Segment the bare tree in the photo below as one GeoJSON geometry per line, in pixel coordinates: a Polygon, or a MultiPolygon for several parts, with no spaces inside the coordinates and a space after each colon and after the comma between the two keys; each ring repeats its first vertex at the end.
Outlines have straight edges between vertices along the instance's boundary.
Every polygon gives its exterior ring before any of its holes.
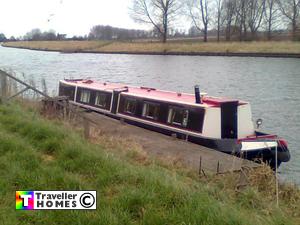
{"type": "Polygon", "coordinates": [[[232,30],[231,31],[232,25],[236,16],[237,8],[237,4],[235,0],[225,0],[223,4],[224,4],[224,10],[225,10],[224,14],[224,18],[226,25],[225,36],[226,34],[226,41],[230,41],[231,40],[231,36],[232,30]]]}
{"type": "Polygon", "coordinates": [[[167,42],[168,30],[171,23],[175,21],[175,17],[178,12],[181,8],[180,0],[133,0],[133,6],[130,10],[130,14],[133,19],[137,22],[148,24],[152,25],[158,32],[161,35],[163,43],[167,42]]]}
{"type": "Polygon", "coordinates": [[[280,16],[280,11],[278,7],[277,0],[266,0],[266,4],[264,13],[265,17],[267,33],[267,39],[270,40],[272,39],[272,31],[274,28],[274,24],[275,26],[277,21],[278,23],[278,19],[280,16]]]}
{"type": "Polygon", "coordinates": [[[265,6],[266,0],[249,0],[249,5],[247,12],[247,20],[249,28],[251,32],[251,36],[252,40],[255,38],[257,30],[258,30],[261,25],[262,20],[265,10],[265,6]]]}
{"type": "Polygon", "coordinates": [[[189,0],[187,4],[189,12],[189,15],[192,20],[195,27],[199,30],[203,32],[203,41],[207,43],[208,26],[210,19],[209,15],[210,13],[208,5],[208,0],[189,0]]]}
{"type": "Polygon", "coordinates": [[[300,6],[300,0],[278,0],[278,2],[280,10],[285,17],[289,20],[292,26],[292,34],[294,40],[296,38],[297,24],[297,20],[299,20],[300,6]]]}
{"type": "Polygon", "coordinates": [[[236,19],[236,23],[239,24],[239,40],[242,41],[246,39],[247,37],[247,14],[249,6],[249,1],[247,0],[240,0],[238,1],[237,2],[236,13],[237,17],[236,19]]]}
{"type": "Polygon", "coordinates": [[[219,43],[220,39],[220,31],[222,23],[223,22],[222,19],[223,4],[223,0],[216,0],[217,17],[217,40],[219,43]]]}

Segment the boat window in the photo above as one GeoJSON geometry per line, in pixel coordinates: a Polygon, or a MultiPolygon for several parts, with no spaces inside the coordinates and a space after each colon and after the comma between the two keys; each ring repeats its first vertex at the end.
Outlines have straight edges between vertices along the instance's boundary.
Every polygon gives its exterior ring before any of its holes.
{"type": "Polygon", "coordinates": [[[125,102],[124,112],[131,114],[135,114],[136,110],[136,104],[137,104],[135,99],[126,99],[125,102]]]}
{"type": "Polygon", "coordinates": [[[96,95],[95,105],[105,108],[107,107],[109,99],[108,100],[108,95],[105,93],[99,93],[99,91],[96,95]]]}
{"type": "Polygon", "coordinates": [[[171,124],[179,126],[186,127],[188,122],[189,111],[185,109],[182,109],[174,107],[170,107],[169,109],[168,118],[168,123],[171,124]]]}
{"type": "Polygon", "coordinates": [[[146,102],[147,103],[144,103],[143,107],[143,111],[142,115],[143,117],[151,119],[156,120],[158,119],[159,111],[159,106],[158,104],[146,102]]]}
{"type": "Polygon", "coordinates": [[[90,99],[90,91],[86,90],[82,90],[81,93],[80,97],[80,101],[85,103],[89,103],[90,99]]]}
{"type": "Polygon", "coordinates": [[[75,88],[74,86],[68,86],[60,83],[59,88],[59,96],[65,96],[69,97],[70,100],[74,100],[75,88]]]}

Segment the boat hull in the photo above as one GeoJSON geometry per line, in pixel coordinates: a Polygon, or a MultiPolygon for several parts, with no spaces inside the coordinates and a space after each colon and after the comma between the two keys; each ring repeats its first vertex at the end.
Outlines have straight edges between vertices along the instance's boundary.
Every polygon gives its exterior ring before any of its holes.
{"type": "MultiPolygon", "coordinates": [[[[117,114],[105,114],[105,115],[118,120],[122,119],[125,122],[129,124],[160,133],[166,135],[175,137],[189,142],[207,147],[224,153],[233,155],[258,162],[263,162],[269,164],[271,168],[275,169],[276,163],[276,147],[264,147],[243,151],[242,146],[238,139],[217,139],[204,137],[200,136],[196,136],[184,133],[184,131],[175,131],[154,125],[147,124],[143,122],[136,121],[132,119],[124,118],[117,114]]],[[[286,147],[282,146],[277,146],[277,166],[279,167],[282,162],[286,162],[290,160],[290,155],[289,151],[286,147]]],[[[251,139],[251,143],[263,143],[272,141],[276,143],[276,140],[266,139],[260,139],[255,140],[251,139]]],[[[101,114],[103,113],[96,111],[101,114]]]]}

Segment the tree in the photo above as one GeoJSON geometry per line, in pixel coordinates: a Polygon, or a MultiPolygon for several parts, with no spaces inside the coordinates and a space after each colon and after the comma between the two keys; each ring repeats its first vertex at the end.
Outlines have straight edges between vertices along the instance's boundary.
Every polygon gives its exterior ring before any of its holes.
{"type": "Polygon", "coordinates": [[[232,31],[231,30],[233,22],[236,16],[237,8],[237,4],[235,0],[225,0],[223,4],[224,4],[225,13],[223,14],[225,15],[224,18],[226,25],[226,29],[225,33],[226,37],[226,41],[230,41],[231,39],[231,35],[232,31]]]}
{"type": "Polygon", "coordinates": [[[255,38],[257,30],[258,30],[261,25],[262,20],[265,10],[265,6],[266,0],[249,0],[249,5],[247,12],[247,21],[251,32],[251,36],[252,40],[255,38]]]}
{"type": "Polygon", "coordinates": [[[32,29],[31,31],[26,33],[24,37],[24,40],[41,40],[42,38],[42,33],[40,29],[36,28],[37,29],[32,29]]]}
{"type": "Polygon", "coordinates": [[[181,4],[180,0],[133,0],[133,7],[130,11],[130,14],[134,21],[141,23],[148,24],[152,25],[158,32],[162,38],[163,43],[167,42],[168,30],[172,23],[175,22],[175,17],[178,13],[181,8],[181,4]]]}
{"type": "Polygon", "coordinates": [[[92,39],[107,40],[111,40],[113,36],[113,28],[110,26],[97,25],[93,27],[92,28],[89,34],[89,38],[92,39]]]}
{"type": "Polygon", "coordinates": [[[278,3],[280,10],[285,17],[289,20],[292,26],[292,36],[295,41],[296,36],[297,26],[297,20],[299,20],[300,6],[300,0],[278,0],[278,3]]]}
{"type": "Polygon", "coordinates": [[[272,39],[272,31],[277,21],[278,23],[278,19],[280,15],[279,13],[280,13],[277,2],[277,0],[266,0],[266,4],[264,13],[265,17],[267,33],[267,39],[270,40],[272,39]]]}
{"type": "Polygon", "coordinates": [[[93,27],[92,27],[88,36],[88,40],[89,39],[110,40],[115,39],[125,40],[138,38],[142,38],[147,36],[147,35],[146,31],[142,30],[127,29],[109,26],[97,25],[93,27]]]}
{"type": "Polygon", "coordinates": [[[188,31],[188,35],[191,37],[195,37],[200,36],[200,32],[202,31],[198,31],[200,30],[194,26],[190,27],[188,31]]]}
{"type": "Polygon", "coordinates": [[[47,41],[57,40],[58,38],[55,31],[53,30],[48,30],[50,31],[46,31],[42,33],[42,40],[49,40],[47,41]]]}
{"type": "Polygon", "coordinates": [[[222,14],[221,14],[223,10],[223,0],[216,0],[217,17],[217,40],[219,43],[220,39],[220,30],[222,23],[221,18],[222,20],[222,14]]]}
{"type": "Polygon", "coordinates": [[[239,0],[237,5],[236,10],[237,16],[236,21],[239,25],[239,40],[241,41],[246,40],[247,36],[247,14],[249,6],[249,1],[247,0],[239,0]]]}
{"type": "Polygon", "coordinates": [[[33,41],[42,41],[46,40],[48,41],[57,40],[58,38],[55,31],[53,30],[51,30],[43,32],[40,29],[36,28],[37,29],[32,29],[31,31],[26,33],[23,38],[24,40],[33,41]]]}
{"type": "Polygon", "coordinates": [[[18,40],[13,36],[12,35],[9,39],[9,41],[13,42],[18,40]]]}
{"type": "Polygon", "coordinates": [[[195,27],[203,32],[203,41],[207,43],[208,26],[210,19],[210,13],[208,4],[208,0],[191,0],[187,3],[188,5],[189,15],[192,20],[195,27]]]}
{"type": "Polygon", "coordinates": [[[5,42],[7,40],[6,36],[2,33],[0,33],[0,42],[5,42]]]}

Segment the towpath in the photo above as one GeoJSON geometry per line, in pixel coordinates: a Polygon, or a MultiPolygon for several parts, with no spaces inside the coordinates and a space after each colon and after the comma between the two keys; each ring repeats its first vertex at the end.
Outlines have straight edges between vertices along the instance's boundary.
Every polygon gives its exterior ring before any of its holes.
{"type": "Polygon", "coordinates": [[[103,134],[115,137],[125,138],[133,141],[140,145],[149,155],[156,156],[160,158],[175,158],[181,161],[182,164],[194,170],[199,171],[200,165],[200,157],[201,159],[201,169],[207,172],[220,173],[224,173],[232,171],[240,171],[242,167],[255,168],[260,166],[259,164],[227,154],[202,146],[181,140],[155,132],[131,125],[125,123],[94,112],[90,112],[85,115],[97,124],[97,128],[100,129],[103,134]]]}

